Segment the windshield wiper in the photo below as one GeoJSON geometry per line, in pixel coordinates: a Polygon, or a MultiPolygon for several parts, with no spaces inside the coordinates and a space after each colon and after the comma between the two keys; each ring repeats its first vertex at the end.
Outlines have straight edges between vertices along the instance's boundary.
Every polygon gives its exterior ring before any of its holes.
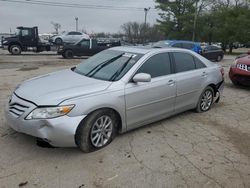
{"type": "Polygon", "coordinates": [[[118,59],[124,55],[124,53],[121,54],[112,58],[108,60],[103,62],[103,63],[100,64],[95,67],[84,76],[88,76],[91,77],[104,67],[108,65],[118,59]]]}
{"type": "Polygon", "coordinates": [[[132,58],[133,56],[132,54],[127,61],[120,67],[122,68],[120,68],[113,74],[109,80],[109,81],[113,81],[118,77],[128,64],[132,58]]]}

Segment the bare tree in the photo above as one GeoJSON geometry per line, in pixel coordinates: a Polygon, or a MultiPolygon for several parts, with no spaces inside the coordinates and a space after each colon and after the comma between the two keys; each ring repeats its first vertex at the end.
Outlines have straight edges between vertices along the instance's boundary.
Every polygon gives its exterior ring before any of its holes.
{"type": "Polygon", "coordinates": [[[144,42],[150,42],[157,41],[160,39],[162,39],[163,35],[155,25],[153,26],[152,26],[149,24],[135,22],[127,22],[121,26],[121,28],[124,34],[127,38],[127,41],[133,44],[138,44],[138,43],[142,44],[144,42]]]}
{"type": "Polygon", "coordinates": [[[51,21],[51,23],[53,26],[55,30],[55,34],[58,34],[59,29],[61,28],[61,24],[51,21]]]}

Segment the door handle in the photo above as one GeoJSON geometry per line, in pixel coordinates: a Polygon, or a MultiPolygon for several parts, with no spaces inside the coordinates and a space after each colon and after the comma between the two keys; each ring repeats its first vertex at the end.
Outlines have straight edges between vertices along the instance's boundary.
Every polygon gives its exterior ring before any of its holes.
{"type": "Polygon", "coordinates": [[[167,84],[168,85],[174,85],[175,83],[175,81],[173,80],[169,80],[167,84]]]}
{"type": "Polygon", "coordinates": [[[206,77],[207,75],[206,71],[205,73],[204,71],[202,74],[202,77],[206,77]]]}

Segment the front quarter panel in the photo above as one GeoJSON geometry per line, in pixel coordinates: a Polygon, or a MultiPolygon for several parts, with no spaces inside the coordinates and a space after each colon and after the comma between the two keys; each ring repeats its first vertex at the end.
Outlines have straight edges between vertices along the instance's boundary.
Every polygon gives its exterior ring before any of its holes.
{"type": "Polygon", "coordinates": [[[125,85],[122,81],[117,81],[112,84],[109,88],[104,91],[89,95],[70,99],[65,101],[61,103],[61,105],[70,104],[74,104],[75,106],[72,111],[68,114],[68,116],[75,117],[75,116],[88,115],[92,112],[99,109],[106,108],[110,108],[114,110],[120,115],[121,121],[121,127],[120,132],[126,132],[125,107],[124,89],[125,85]]]}

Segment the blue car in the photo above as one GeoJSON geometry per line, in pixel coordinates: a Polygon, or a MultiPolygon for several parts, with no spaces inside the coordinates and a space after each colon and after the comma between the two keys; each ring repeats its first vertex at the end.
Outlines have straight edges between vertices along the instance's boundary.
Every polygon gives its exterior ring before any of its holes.
{"type": "Polygon", "coordinates": [[[199,54],[203,53],[202,52],[202,49],[200,45],[200,43],[196,42],[189,41],[175,40],[162,40],[164,41],[160,41],[154,44],[153,47],[157,48],[172,47],[182,48],[191,50],[199,54]]]}

